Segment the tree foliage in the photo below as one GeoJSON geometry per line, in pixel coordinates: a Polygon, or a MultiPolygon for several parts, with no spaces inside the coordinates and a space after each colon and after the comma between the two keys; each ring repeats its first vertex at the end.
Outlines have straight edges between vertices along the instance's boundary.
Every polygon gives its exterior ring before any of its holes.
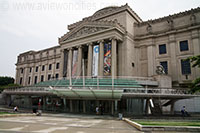
{"type": "Polygon", "coordinates": [[[10,77],[0,77],[0,86],[4,86],[9,84],[13,84],[14,82],[14,78],[10,77]]]}
{"type": "Polygon", "coordinates": [[[0,76],[0,93],[5,89],[14,87],[18,87],[20,85],[14,84],[14,78],[10,77],[8,77],[4,76],[6,77],[0,76]]]}
{"type": "MultiPolygon", "coordinates": [[[[193,80],[193,81],[190,87],[191,87],[191,92],[194,93],[200,91],[200,77],[196,78],[198,79],[193,80]]],[[[192,64],[192,67],[196,67],[200,68],[200,55],[196,55],[198,56],[193,56],[188,58],[188,61],[189,59],[192,64]]]]}

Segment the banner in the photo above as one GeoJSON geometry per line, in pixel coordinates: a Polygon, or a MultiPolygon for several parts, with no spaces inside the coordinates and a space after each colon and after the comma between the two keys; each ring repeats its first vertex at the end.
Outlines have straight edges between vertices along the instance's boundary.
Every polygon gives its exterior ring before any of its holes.
{"type": "Polygon", "coordinates": [[[99,52],[99,45],[95,45],[93,48],[93,58],[92,71],[92,76],[94,77],[98,76],[98,66],[99,52]]]}
{"type": "Polygon", "coordinates": [[[109,43],[105,43],[104,46],[104,76],[111,76],[111,44],[109,43]]]}
{"type": "Polygon", "coordinates": [[[78,50],[74,50],[73,53],[72,67],[72,78],[75,78],[77,76],[76,72],[77,74],[77,70],[78,58],[78,50]]]}

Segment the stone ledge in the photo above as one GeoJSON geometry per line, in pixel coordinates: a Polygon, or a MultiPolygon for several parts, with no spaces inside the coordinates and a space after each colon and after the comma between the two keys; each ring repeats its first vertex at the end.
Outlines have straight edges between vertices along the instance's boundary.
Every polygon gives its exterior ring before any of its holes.
{"type": "Polygon", "coordinates": [[[141,131],[177,131],[182,132],[180,131],[187,132],[200,132],[200,127],[196,127],[184,126],[181,127],[177,126],[144,126],[130,120],[126,118],[123,118],[123,120],[131,125],[137,129],[141,131]]]}
{"type": "Polygon", "coordinates": [[[0,118],[9,117],[13,117],[26,116],[36,116],[33,114],[7,114],[3,115],[0,115],[0,118]]]}

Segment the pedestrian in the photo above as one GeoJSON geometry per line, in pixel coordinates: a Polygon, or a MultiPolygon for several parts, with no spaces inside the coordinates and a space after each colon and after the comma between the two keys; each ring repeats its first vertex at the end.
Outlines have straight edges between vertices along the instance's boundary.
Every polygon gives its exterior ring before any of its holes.
{"type": "Polygon", "coordinates": [[[183,106],[181,110],[181,113],[183,117],[188,116],[190,115],[188,113],[185,106],[183,106]]]}
{"type": "Polygon", "coordinates": [[[14,112],[18,112],[18,107],[16,105],[14,108],[14,112]]]}
{"type": "Polygon", "coordinates": [[[100,107],[96,106],[96,113],[98,116],[99,112],[99,108],[100,107]]]}

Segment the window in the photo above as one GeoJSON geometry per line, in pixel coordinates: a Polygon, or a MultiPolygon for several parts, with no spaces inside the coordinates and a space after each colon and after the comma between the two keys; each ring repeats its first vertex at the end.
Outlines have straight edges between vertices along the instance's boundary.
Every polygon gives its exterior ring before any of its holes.
{"type": "Polygon", "coordinates": [[[21,68],[21,73],[23,73],[23,68],[21,68]]]}
{"type": "Polygon", "coordinates": [[[45,65],[42,65],[42,71],[46,70],[45,69],[45,65]]]}
{"type": "Polygon", "coordinates": [[[48,80],[52,79],[51,78],[51,74],[48,75],[48,80]]]}
{"type": "Polygon", "coordinates": [[[20,85],[22,85],[23,78],[21,76],[20,81],[20,85]]]}
{"type": "Polygon", "coordinates": [[[166,48],[166,44],[161,44],[163,45],[159,45],[159,54],[166,54],[167,52],[166,48]]]}
{"type": "Polygon", "coordinates": [[[56,64],[56,69],[59,69],[59,63],[56,64]]]}
{"type": "Polygon", "coordinates": [[[184,40],[186,41],[180,41],[180,51],[188,51],[189,50],[188,45],[188,40],[184,40]]]}
{"type": "Polygon", "coordinates": [[[41,82],[45,81],[44,80],[44,75],[41,75],[41,82]]]}
{"type": "Polygon", "coordinates": [[[181,66],[182,74],[185,75],[191,74],[191,69],[190,62],[191,61],[182,59],[181,62],[181,66]]]}
{"type": "Polygon", "coordinates": [[[38,66],[36,66],[35,72],[38,72],[38,66]]]}
{"type": "Polygon", "coordinates": [[[52,64],[49,64],[49,70],[53,69],[52,68],[52,64]]]}
{"type": "Polygon", "coordinates": [[[164,62],[160,62],[160,65],[164,68],[165,74],[168,74],[168,65],[167,61],[162,61],[164,62]]]}
{"type": "Polygon", "coordinates": [[[56,77],[54,78],[58,79],[59,75],[60,74],[56,74],[56,77]]]}
{"type": "Polygon", "coordinates": [[[35,76],[34,84],[35,83],[36,85],[37,81],[37,76],[35,76]]]}
{"type": "Polygon", "coordinates": [[[32,72],[32,68],[30,66],[29,72],[31,73],[32,72]]]}
{"type": "Polygon", "coordinates": [[[28,83],[29,85],[31,81],[31,77],[29,77],[28,79],[28,83]]]}

